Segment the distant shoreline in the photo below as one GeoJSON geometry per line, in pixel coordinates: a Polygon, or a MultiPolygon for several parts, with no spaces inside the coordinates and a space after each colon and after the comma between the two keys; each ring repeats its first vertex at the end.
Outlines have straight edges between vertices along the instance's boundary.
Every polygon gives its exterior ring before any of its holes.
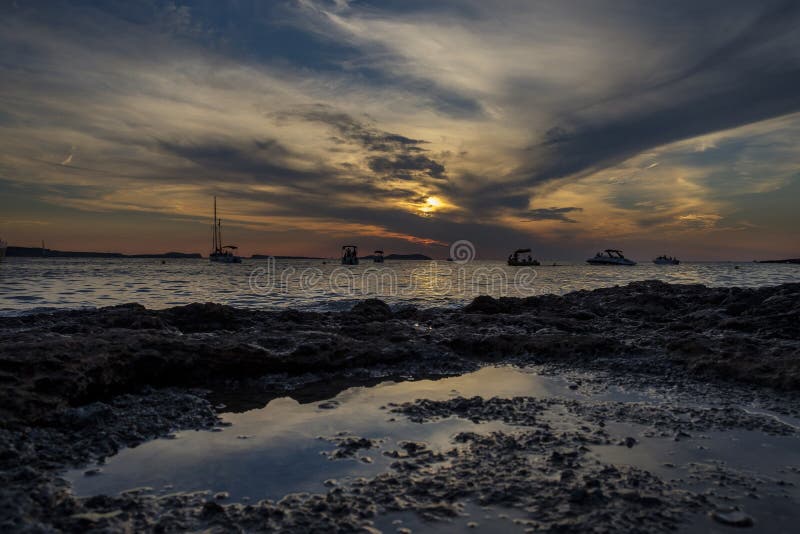
{"type": "Polygon", "coordinates": [[[99,258],[122,259],[126,258],[143,259],[202,259],[203,256],[199,253],[185,253],[175,252],[159,253],[137,254],[128,254],[109,252],[96,252],[62,251],[36,247],[25,247],[9,246],[6,251],[6,257],[34,257],[38,258],[42,257],[53,258],[99,258]]]}
{"type": "Polygon", "coordinates": [[[261,260],[273,258],[276,259],[286,259],[309,260],[322,260],[327,259],[322,257],[294,256],[283,256],[279,255],[277,256],[261,254],[254,254],[247,259],[261,260]]]}
{"type": "MultiPolygon", "coordinates": [[[[15,257],[30,258],[84,258],[107,259],[203,259],[208,258],[200,253],[193,253],[171,252],[161,253],[127,254],[115,252],[79,251],[63,251],[37,247],[8,246],[5,256],[11,258],[15,257]]],[[[337,261],[339,258],[326,257],[254,254],[245,259],[262,260],[273,258],[281,260],[318,260],[337,261]]],[[[421,254],[389,254],[384,257],[385,260],[396,261],[434,261],[431,257],[421,254]]],[[[800,264],[800,258],[790,258],[788,259],[766,260],[752,260],[752,263],[770,264],[800,264]]],[[[696,263],[751,263],[747,260],[707,260],[691,262],[696,263]]],[[[359,256],[362,261],[374,261],[375,255],[359,256]]],[[[549,261],[543,262],[543,266],[549,266],[549,261]]],[[[573,263],[583,263],[576,259],[573,263]]],[[[504,261],[501,257],[495,261],[504,261]]]]}
{"type": "Polygon", "coordinates": [[[800,258],[794,258],[794,259],[772,260],[764,260],[756,261],[756,263],[780,264],[800,264],[800,258]]]}
{"type": "MultiPolygon", "coordinates": [[[[30,247],[8,246],[6,253],[6,257],[45,258],[96,258],[119,259],[204,259],[203,255],[199,253],[184,253],[178,252],[135,254],[127,254],[112,252],[74,251],[63,251],[37,247],[30,247]]],[[[254,254],[248,259],[260,260],[272,258],[287,260],[323,260],[331,258],[316,257],[279,255],[275,256],[260,254],[254,254]]],[[[428,261],[433,259],[421,254],[390,254],[384,258],[390,260],[413,260],[428,261]]],[[[375,256],[366,256],[359,259],[366,260],[372,260],[375,256]]]]}

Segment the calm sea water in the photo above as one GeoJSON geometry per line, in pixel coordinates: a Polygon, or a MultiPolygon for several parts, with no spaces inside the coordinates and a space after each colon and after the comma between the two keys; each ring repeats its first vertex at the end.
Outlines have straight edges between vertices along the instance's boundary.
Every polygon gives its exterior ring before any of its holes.
{"type": "Polygon", "coordinates": [[[800,281],[800,265],[741,263],[684,263],[678,266],[661,266],[645,263],[632,267],[599,267],[581,263],[551,262],[536,268],[507,267],[503,262],[475,261],[463,265],[453,262],[386,261],[383,265],[365,262],[358,266],[344,267],[334,261],[312,260],[246,260],[240,265],[212,264],[206,260],[112,259],[87,259],[7,258],[0,266],[0,314],[9,315],[48,309],[95,307],[135,302],[151,308],[162,308],[196,302],[216,302],[251,308],[276,309],[290,307],[321,310],[346,309],[359,299],[378,297],[394,305],[411,304],[423,307],[462,305],[481,293],[496,296],[524,296],[549,293],[560,294],[577,290],[623,285],[632,281],[654,279],[672,283],[700,283],[711,286],[734,286],[751,287],[800,281]]]}

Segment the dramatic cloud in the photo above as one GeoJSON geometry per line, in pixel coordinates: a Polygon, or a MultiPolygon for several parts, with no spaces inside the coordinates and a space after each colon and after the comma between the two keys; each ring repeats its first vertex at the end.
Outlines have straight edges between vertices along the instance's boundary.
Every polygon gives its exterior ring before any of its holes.
{"type": "Polygon", "coordinates": [[[290,113],[278,113],[277,117],[286,120],[296,117],[311,121],[315,121],[333,127],[343,139],[335,139],[338,141],[358,143],[371,151],[391,151],[395,150],[416,151],[423,150],[418,146],[426,143],[426,141],[413,139],[394,133],[385,132],[356,119],[345,113],[336,111],[328,106],[317,104],[309,110],[290,113]]]}
{"type": "Polygon", "coordinates": [[[552,207],[550,208],[542,208],[531,210],[531,211],[527,220],[534,221],[550,220],[571,223],[575,223],[578,222],[567,215],[572,212],[579,212],[583,211],[582,208],[574,207],[552,207]]]}
{"type": "Polygon", "coordinates": [[[185,0],[17,2],[5,7],[0,44],[0,211],[0,234],[15,243],[38,244],[43,229],[70,249],[88,243],[129,243],[130,251],[144,251],[156,246],[203,251],[210,196],[219,195],[229,230],[244,249],[304,254],[335,249],[341,239],[405,252],[431,246],[429,252],[445,257],[442,244],[472,238],[485,258],[526,244],[546,255],[582,258],[602,241],[655,253],[668,244],[675,254],[709,257],[796,255],[800,224],[793,199],[800,187],[800,4],[790,0],[689,0],[658,4],[636,0],[482,1],[185,0]],[[105,227],[124,239],[103,237],[105,227]]]}
{"type": "Polygon", "coordinates": [[[443,165],[423,155],[402,154],[392,157],[373,157],[369,159],[369,168],[373,171],[380,174],[387,174],[404,179],[412,179],[420,173],[425,174],[434,178],[443,178],[445,169],[443,165]]]}

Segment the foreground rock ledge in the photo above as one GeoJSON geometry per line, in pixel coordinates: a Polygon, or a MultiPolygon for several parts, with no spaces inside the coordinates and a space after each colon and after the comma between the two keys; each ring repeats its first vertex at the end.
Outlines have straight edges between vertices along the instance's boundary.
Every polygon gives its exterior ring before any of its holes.
{"type": "MultiPolygon", "coordinates": [[[[128,531],[237,530],[303,532],[316,531],[366,531],[379,510],[410,510],[432,520],[458,514],[458,497],[443,501],[442,492],[491,504],[528,506],[536,528],[610,531],[672,531],[688,512],[703,513],[715,509],[706,496],[679,491],[645,471],[611,468],[584,458],[583,446],[596,440],[620,440],[604,431],[603,420],[657,422],[660,430],[686,429],[686,413],[700,431],[732,426],[782,434],[788,431],[774,420],[729,408],[707,412],[671,406],[659,408],[557,401],[586,423],[574,435],[555,430],[540,418],[548,405],[535,399],[453,399],[445,403],[419,401],[399,407],[396,412],[419,422],[453,415],[534,427],[516,433],[461,434],[455,438],[462,446],[447,453],[447,462],[434,462],[436,454],[418,446],[399,452],[393,471],[318,495],[291,495],[276,503],[220,505],[203,492],[159,497],[133,493],[77,499],[58,475],[65,468],[105,458],[118,450],[183,428],[205,429],[220,423],[206,392],[192,387],[244,389],[292,379],[292,374],[313,373],[320,377],[339,377],[344,388],[357,373],[419,377],[463,372],[487,363],[562,363],[574,368],[609,369],[617,376],[646,375],[667,384],[669,376],[724,380],[796,391],[772,395],[777,404],[796,398],[800,385],[800,283],[755,289],[723,288],[643,282],[621,287],[523,299],[477,298],[462,310],[395,308],[375,299],[361,302],[348,312],[253,311],[212,304],[198,304],[157,311],[134,305],[0,319],[0,531],[128,531]],[[545,478],[529,476],[529,458],[533,453],[545,478]],[[460,486],[441,485],[442,480],[459,481],[460,486]]],[[[319,399],[336,395],[325,389],[319,399]]],[[[354,444],[374,443],[365,437],[354,444]]]]}
{"type": "Polygon", "coordinates": [[[700,377],[713,377],[790,390],[800,389],[800,283],[758,288],[708,288],[701,285],[674,285],[649,280],[620,287],[520,299],[479,297],[461,310],[404,308],[393,310],[377,299],[361,302],[348,312],[315,313],[292,310],[272,312],[239,309],[216,304],[195,304],[163,310],[149,310],[134,304],[97,309],[0,318],[0,419],[5,427],[47,420],[56,411],[148,387],[216,386],[223,382],[278,373],[318,372],[394,366],[407,374],[453,373],[469,369],[481,362],[543,363],[560,362],[664,372],[678,368],[700,377]]]}

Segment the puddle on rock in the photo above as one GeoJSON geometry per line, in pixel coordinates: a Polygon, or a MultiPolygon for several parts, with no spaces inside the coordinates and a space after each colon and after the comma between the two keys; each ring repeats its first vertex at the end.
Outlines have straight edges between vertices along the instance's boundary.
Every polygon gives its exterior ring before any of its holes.
{"type": "Polygon", "coordinates": [[[382,451],[396,449],[398,440],[424,441],[434,450],[452,447],[451,436],[464,431],[489,432],[508,427],[499,422],[477,424],[454,418],[423,425],[413,423],[387,409],[391,403],[398,404],[420,398],[445,399],[458,396],[509,397],[520,395],[544,397],[558,395],[577,396],[564,381],[509,367],[488,367],[474,373],[445,379],[382,383],[374,386],[349,388],[328,401],[302,404],[288,397],[274,399],[263,408],[240,413],[223,413],[222,418],[227,425],[215,431],[183,431],[175,434],[174,439],[159,439],[127,449],[108,459],[95,476],[86,476],[87,468],[69,471],[66,475],[77,495],[116,494],[131,488],[151,487],[155,493],[206,490],[229,493],[229,501],[276,499],[293,492],[324,492],[327,488],[324,482],[348,477],[371,476],[386,470],[393,459],[382,456],[382,451]],[[336,444],[322,438],[342,437],[343,433],[365,438],[384,440],[378,448],[358,450],[353,458],[330,460],[325,454],[337,448],[336,444]]]}
{"type": "MultiPolygon", "coordinates": [[[[65,473],[77,495],[117,494],[136,487],[156,495],[204,490],[224,495],[224,502],[254,502],[264,499],[276,500],[295,492],[325,493],[332,487],[391,471],[396,459],[383,453],[402,449],[402,441],[425,442],[433,452],[443,452],[463,446],[452,439],[462,431],[485,435],[497,431],[512,434],[530,429],[520,422],[525,413],[495,405],[477,415],[457,417],[440,406],[441,413],[420,424],[392,408],[419,399],[446,401],[462,397],[502,398],[532,397],[541,401],[541,410],[535,417],[554,432],[582,433],[595,440],[604,432],[609,444],[589,446],[589,456],[605,465],[640,467],[676,488],[704,495],[709,507],[737,507],[752,516],[758,529],[789,533],[800,518],[800,441],[791,424],[772,413],[750,407],[745,412],[774,424],[787,424],[786,436],[758,430],[715,428],[667,437],[656,422],[623,420],[627,417],[642,417],[634,404],[656,407],[669,419],[670,399],[643,391],[606,391],[593,397],[563,378],[537,375],[534,368],[488,367],[472,373],[446,379],[380,383],[374,386],[349,388],[327,401],[301,404],[289,397],[276,398],[262,408],[245,412],[221,414],[226,425],[214,431],[182,431],[170,439],[159,439],[120,452],[95,471],[92,465],[65,473]],[[607,403],[626,403],[631,411],[607,409],[607,403]],[[636,440],[631,447],[618,444],[627,437],[636,440]]],[[[430,522],[412,512],[390,512],[375,517],[374,526],[388,533],[407,527],[413,531],[460,532],[471,526],[483,532],[525,531],[529,524],[525,510],[494,505],[487,507],[464,497],[461,514],[446,521],[430,522]]],[[[706,511],[687,516],[683,532],[730,531],[710,519],[706,511]]]]}
{"type": "MultiPolygon", "coordinates": [[[[593,455],[601,462],[642,468],[681,488],[705,495],[720,508],[733,508],[742,510],[752,517],[758,531],[789,534],[796,532],[796,524],[800,517],[800,439],[796,436],[775,436],[756,431],[744,430],[711,431],[685,437],[647,437],[647,427],[643,425],[613,423],[608,425],[613,434],[634,437],[639,442],[631,448],[612,445],[591,446],[593,455]]],[[[705,514],[697,514],[682,531],[691,533],[730,532],[732,527],[719,524],[705,514]]],[[[776,416],[763,412],[759,412],[771,418],[776,416]]]]}

